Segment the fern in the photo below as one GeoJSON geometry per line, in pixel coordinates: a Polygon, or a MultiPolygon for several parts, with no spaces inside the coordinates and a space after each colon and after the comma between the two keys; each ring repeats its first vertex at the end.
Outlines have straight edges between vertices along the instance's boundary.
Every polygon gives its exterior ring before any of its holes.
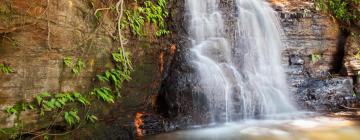
{"type": "Polygon", "coordinates": [[[13,114],[17,114],[17,115],[21,113],[22,111],[33,110],[34,108],[34,106],[32,104],[28,103],[19,103],[13,106],[7,107],[5,110],[6,113],[11,115],[13,114]]]}
{"type": "Polygon", "coordinates": [[[115,89],[115,93],[117,97],[120,97],[120,92],[123,82],[131,80],[131,77],[130,77],[132,70],[133,70],[127,53],[124,53],[120,48],[112,53],[112,58],[115,64],[115,68],[110,70],[105,71],[102,75],[97,75],[98,80],[102,82],[107,82],[111,84],[112,84],[115,89]]]}
{"type": "Polygon", "coordinates": [[[73,61],[73,58],[69,57],[65,57],[63,60],[65,66],[71,68],[71,70],[75,75],[79,75],[81,71],[85,68],[85,64],[80,57],[74,65],[73,61]]]}
{"type": "Polygon", "coordinates": [[[66,104],[70,102],[71,103],[77,102],[85,106],[88,105],[90,105],[90,101],[83,96],[79,93],[78,92],[68,93],[59,93],[54,96],[51,96],[49,93],[45,92],[44,92],[35,97],[37,103],[40,108],[40,114],[43,115],[44,115],[45,111],[53,111],[59,109],[64,108],[66,104]]]}
{"type": "Polygon", "coordinates": [[[70,67],[74,66],[73,65],[73,61],[72,63],[73,59],[70,57],[65,57],[63,60],[63,61],[65,65],[65,66],[70,67]]]}
{"type": "Polygon", "coordinates": [[[96,88],[89,94],[93,95],[99,99],[103,100],[105,102],[110,103],[114,103],[114,95],[113,97],[111,89],[104,87],[100,88],[96,88]]]}
{"type": "Polygon", "coordinates": [[[90,102],[83,96],[79,93],[78,92],[74,92],[73,95],[77,101],[83,105],[90,105],[90,102]]]}
{"type": "Polygon", "coordinates": [[[13,69],[9,67],[4,64],[0,64],[0,71],[1,71],[6,74],[9,74],[15,72],[12,70],[13,69]]]}
{"type": "Polygon", "coordinates": [[[72,69],[72,72],[77,75],[79,75],[81,71],[85,68],[85,65],[83,61],[81,60],[83,59],[78,59],[77,63],[76,64],[72,69]]]}
{"type": "Polygon", "coordinates": [[[139,14],[141,14],[138,10],[132,11],[127,10],[126,12],[125,10],[125,14],[127,18],[127,23],[128,23],[133,34],[138,36],[142,36],[143,34],[142,29],[143,31],[144,22],[145,24],[144,18],[139,14]]]}
{"type": "Polygon", "coordinates": [[[158,37],[169,34],[170,32],[170,31],[163,29],[158,30],[155,34],[157,37],[158,37]]]}
{"type": "Polygon", "coordinates": [[[7,107],[5,110],[6,113],[11,114],[17,114],[20,112],[14,107],[16,106],[10,106],[12,107],[7,107]]]}
{"type": "Polygon", "coordinates": [[[86,115],[85,119],[90,122],[92,123],[96,123],[94,122],[98,121],[98,118],[94,115],[86,115]]]}
{"type": "Polygon", "coordinates": [[[73,109],[72,111],[66,112],[64,114],[64,119],[66,123],[70,126],[74,126],[72,125],[76,124],[80,122],[80,116],[79,118],[77,110],[73,109]]]}
{"type": "Polygon", "coordinates": [[[145,20],[145,18],[147,22],[151,23],[157,27],[158,29],[159,27],[158,31],[155,32],[155,36],[159,37],[167,34],[170,33],[166,28],[165,18],[168,17],[169,13],[168,15],[166,4],[167,6],[167,1],[165,0],[158,0],[156,4],[152,1],[148,0],[143,3],[145,7],[139,7],[134,10],[129,10],[125,11],[126,19],[126,21],[121,21],[121,26],[122,28],[128,25],[130,28],[132,33],[137,36],[142,36],[143,34],[142,30],[143,31],[145,20]]]}

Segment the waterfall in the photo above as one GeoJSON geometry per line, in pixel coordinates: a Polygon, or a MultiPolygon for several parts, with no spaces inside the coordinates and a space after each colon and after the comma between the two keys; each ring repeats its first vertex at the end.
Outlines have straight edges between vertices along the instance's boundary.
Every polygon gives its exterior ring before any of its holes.
{"type": "Polygon", "coordinates": [[[285,73],[282,67],[280,56],[282,44],[281,39],[281,31],[278,19],[268,3],[262,0],[235,0],[233,9],[237,12],[233,17],[237,19],[233,31],[235,36],[231,39],[225,31],[224,13],[219,9],[220,0],[186,0],[187,11],[189,16],[188,31],[192,46],[191,52],[197,57],[193,61],[197,67],[197,72],[201,79],[200,82],[201,87],[209,103],[210,114],[214,122],[226,122],[266,115],[288,112],[294,109],[289,99],[285,73]]]}

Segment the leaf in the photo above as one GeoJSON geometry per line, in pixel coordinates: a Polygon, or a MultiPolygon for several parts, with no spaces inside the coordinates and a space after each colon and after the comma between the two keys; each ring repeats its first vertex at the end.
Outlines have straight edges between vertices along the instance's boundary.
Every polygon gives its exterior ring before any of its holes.
{"type": "Polygon", "coordinates": [[[65,65],[65,66],[70,67],[72,67],[73,63],[72,61],[74,60],[70,57],[64,57],[63,61],[65,65]]]}
{"type": "Polygon", "coordinates": [[[55,101],[54,105],[58,108],[62,108],[62,103],[58,101],[55,101]]]}
{"type": "Polygon", "coordinates": [[[90,94],[95,96],[99,99],[100,99],[108,103],[114,103],[114,96],[110,94],[112,94],[110,89],[105,87],[101,87],[103,88],[95,88],[90,94]]]}
{"type": "Polygon", "coordinates": [[[81,94],[77,92],[73,92],[73,96],[76,98],[79,98],[83,96],[81,94]]]}
{"type": "Polygon", "coordinates": [[[98,121],[98,118],[94,115],[87,115],[86,118],[86,120],[92,123],[96,123],[94,122],[98,121]]]}
{"type": "Polygon", "coordinates": [[[321,58],[321,55],[319,54],[311,54],[311,61],[314,63],[318,62],[321,58]]]}
{"type": "Polygon", "coordinates": [[[4,64],[0,64],[0,71],[1,71],[6,74],[9,74],[15,72],[12,70],[13,69],[9,67],[4,64]]]}
{"type": "Polygon", "coordinates": [[[9,114],[17,114],[18,112],[13,105],[12,107],[10,107],[6,108],[5,112],[9,114]]]}
{"type": "Polygon", "coordinates": [[[76,99],[77,101],[84,105],[89,105],[90,103],[86,98],[79,93],[78,92],[74,92],[73,95],[76,99]]]}
{"type": "Polygon", "coordinates": [[[81,70],[86,67],[85,66],[84,62],[80,59],[79,58],[76,64],[72,69],[72,72],[77,75],[80,74],[81,70]]]}
{"type": "Polygon", "coordinates": [[[44,92],[40,93],[40,96],[43,97],[50,97],[51,96],[50,93],[46,92],[44,92]]]}
{"type": "Polygon", "coordinates": [[[75,102],[75,100],[69,93],[67,94],[66,94],[65,98],[71,102],[75,102]]]}
{"type": "Polygon", "coordinates": [[[72,126],[74,121],[72,117],[70,116],[69,112],[65,112],[64,115],[64,119],[68,125],[72,126]]]}
{"type": "Polygon", "coordinates": [[[66,94],[62,93],[59,93],[54,96],[57,98],[61,98],[66,97],[66,94]]]}
{"type": "Polygon", "coordinates": [[[48,135],[44,135],[43,138],[45,140],[49,140],[49,136],[48,135]]]}
{"type": "Polygon", "coordinates": [[[36,96],[35,98],[37,103],[39,104],[37,105],[41,105],[42,100],[43,100],[41,96],[36,96]]]}
{"type": "Polygon", "coordinates": [[[95,14],[96,19],[99,20],[100,20],[101,16],[102,18],[102,12],[101,14],[100,10],[97,10],[95,14]]]}
{"type": "Polygon", "coordinates": [[[102,82],[109,82],[109,79],[106,77],[101,75],[97,75],[98,80],[102,82]]]}
{"type": "Polygon", "coordinates": [[[28,104],[28,108],[31,110],[35,109],[34,108],[32,104],[28,104]]]}
{"type": "Polygon", "coordinates": [[[72,117],[77,121],[75,122],[80,122],[80,118],[77,114],[77,111],[70,111],[69,113],[71,116],[72,117]]]}

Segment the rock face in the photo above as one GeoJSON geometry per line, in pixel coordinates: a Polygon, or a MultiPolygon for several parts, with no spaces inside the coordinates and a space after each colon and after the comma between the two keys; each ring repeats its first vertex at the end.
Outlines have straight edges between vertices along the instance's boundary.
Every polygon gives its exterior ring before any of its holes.
{"type": "Polygon", "coordinates": [[[200,112],[207,112],[206,106],[202,106],[207,102],[205,97],[197,85],[199,80],[196,70],[195,64],[191,61],[194,56],[190,51],[190,42],[187,38],[188,34],[186,30],[187,26],[187,18],[185,8],[185,0],[178,0],[180,1],[173,2],[172,6],[177,8],[178,10],[173,17],[174,23],[182,23],[174,26],[174,33],[177,37],[177,46],[176,53],[167,72],[164,76],[161,88],[157,97],[157,112],[177,123],[179,125],[183,125],[192,124],[196,122],[201,122],[205,120],[206,116],[200,112]],[[193,104],[193,100],[200,100],[203,102],[198,105],[193,104]],[[200,119],[198,121],[194,121],[190,119],[190,116],[194,117],[195,116],[200,119]],[[194,106],[199,106],[198,110],[195,109],[194,106]],[[202,120],[199,118],[205,118],[202,120]],[[196,97],[193,95],[197,95],[196,97]]]}
{"type": "Polygon", "coordinates": [[[303,82],[298,88],[298,92],[294,95],[298,100],[297,102],[304,107],[314,110],[319,111],[337,111],[344,108],[352,106],[358,102],[356,97],[354,96],[353,89],[353,83],[351,78],[344,78],[332,78],[324,80],[318,80],[310,79],[306,82],[303,82]]]}
{"type": "Polygon", "coordinates": [[[359,104],[358,103],[357,97],[354,97],[353,87],[353,79],[350,77],[341,76],[337,74],[341,72],[344,54],[346,35],[340,29],[338,24],[329,17],[322,15],[316,11],[313,2],[292,0],[288,0],[287,2],[273,2],[275,8],[279,13],[283,25],[286,45],[283,52],[283,63],[287,68],[288,80],[290,84],[290,91],[300,108],[321,111],[334,111],[359,104]]]}
{"type": "MultiPolygon", "coordinates": [[[[188,39],[189,35],[187,29],[190,16],[187,13],[185,6],[185,0],[173,1],[174,6],[179,10],[174,16],[174,23],[182,23],[175,26],[174,30],[177,37],[177,51],[166,74],[162,83],[162,86],[157,99],[157,112],[161,114],[175,124],[175,127],[183,128],[191,125],[200,124],[208,124],[210,121],[209,108],[207,105],[210,103],[206,97],[204,91],[200,86],[200,78],[197,70],[197,66],[194,62],[195,58],[194,54],[190,52],[191,44],[191,40],[188,39]]],[[[226,27],[225,32],[227,32],[228,38],[233,38],[234,26],[235,20],[233,19],[234,13],[234,0],[229,0],[227,1],[220,1],[219,6],[222,11],[226,13],[224,18],[226,27]]]]}
{"type": "MultiPolygon", "coordinates": [[[[19,102],[33,101],[35,96],[42,92],[58,93],[76,91],[86,95],[96,86],[96,75],[101,74],[112,67],[111,52],[119,47],[116,40],[116,24],[109,11],[102,11],[101,24],[94,15],[96,8],[108,7],[103,0],[94,2],[79,0],[36,0],[30,1],[18,0],[0,1],[0,63],[11,67],[15,73],[7,74],[0,72],[0,128],[10,128],[16,123],[16,115],[10,116],[2,111],[7,107],[14,105],[19,102]],[[63,61],[64,57],[73,57],[74,61],[81,58],[85,64],[85,68],[77,75],[71,72],[71,68],[66,67],[63,61]]],[[[113,131],[105,132],[93,130],[74,132],[74,137],[81,136],[96,134],[100,136],[106,135],[110,139],[112,132],[122,132],[113,136],[121,135],[128,138],[133,136],[132,131],[123,129],[124,125],[132,128],[136,112],[152,110],[153,96],[157,94],[163,74],[173,53],[172,36],[160,38],[143,38],[133,37],[128,30],[123,32],[127,40],[126,50],[130,52],[134,69],[132,76],[132,81],[124,83],[122,91],[122,96],[116,104],[106,104],[99,102],[94,102],[94,113],[103,121],[99,122],[98,130],[103,128],[107,130],[113,127],[113,131]]],[[[23,112],[20,116],[20,120],[32,126],[30,131],[40,129],[44,123],[40,122],[45,119],[33,113],[23,112]]],[[[125,0],[126,4],[134,1],[125,0]]],[[[152,29],[149,25],[146,32],[152,29]]],[[[172,8],[170,13],[175,12],[172,8]]]]}
{"type": "Polygon", "coordinates": [[[360,75],[358,73],[360,70],[360,33],[352,33],[347,39],[347,41],[345,45],[345,54],[343,63],[344,65],[343,69],[345,73],[349,76],[356,76],[360,75]]]}

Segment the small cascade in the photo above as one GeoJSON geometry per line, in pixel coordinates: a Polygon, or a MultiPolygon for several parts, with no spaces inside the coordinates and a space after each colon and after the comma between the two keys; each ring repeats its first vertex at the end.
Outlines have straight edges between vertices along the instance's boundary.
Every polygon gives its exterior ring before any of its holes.
{"type": "Polygon", "coordinates": [[[188,28],[189,36],[192,46],[191,52],[196,56],[193,61],[197,67],[197,72],[200,77],[200,86],[208,101],[209,111],[212,117],[212,122],[228,122],[246,118],[252,118],[256,116],[260,116],[292,111],[294,108],[289,101],[285,73],[282,67],[280,57],[280,53],[282,45],[281,38],[281,32],[278,20],[270,6],[264,0],[236,0],[234,8],[236,11],[236,29],[233,29],[235,35],[235,39],[228,38],[225,31],[224,14],[219,8],[220,0],[186,0],[187,11],[190,16],[188,28]]]}

